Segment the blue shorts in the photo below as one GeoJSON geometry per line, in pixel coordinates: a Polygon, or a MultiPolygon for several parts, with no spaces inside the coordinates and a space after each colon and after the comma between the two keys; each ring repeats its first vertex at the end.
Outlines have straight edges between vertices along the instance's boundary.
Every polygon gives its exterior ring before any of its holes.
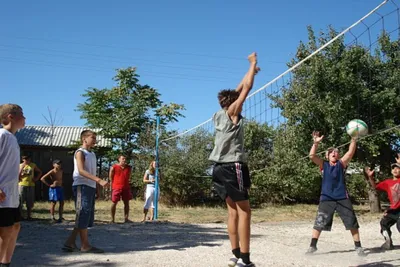
{"type": "Polygon", "coordinates": [[[63,187],[53,187],[55,188],[50,187],[49,190],[49,201],[54,202],[60,201],[64,201],[63,187]]]}
{"type": "Polygon", "coordinates": [[[93,226],[94,220],[94,210],[95,200],[96,188],[93,188],[86,185],[76,185],[78,186],[73,186],[73,190],[75,201],[76,216],[75,223],[75,228],[82,229],[86,229],[93,226]]]}

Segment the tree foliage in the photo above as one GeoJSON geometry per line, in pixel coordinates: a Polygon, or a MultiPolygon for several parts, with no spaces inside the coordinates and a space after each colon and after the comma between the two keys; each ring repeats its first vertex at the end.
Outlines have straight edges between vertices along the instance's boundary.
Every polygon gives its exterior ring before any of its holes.
{"type": "MultiPolygon", "coordinates": [[[[298,187],[297,190],[281,189],[292,198],[298,201],[304,201],[307,194],[318,194],[318,190],[309,190],[318,187],[317,176],[310,168],[317,168],[309,164],[307,157],[311,144],[311,132],[317,130],[326,136],[320,149],[325,149],[329,146],[338,146],[349,142],[349,137],[343,129],[349,120],[357,118],[367,122],[371,136],[360,141],[353,161],[362,164],[376,164],[387,169],[399,147],[399,129],[395,128],[389,131],[383,131],[400,124],[400,119],[398,111],[399,93],[399,60],[400,50],[398,41],[391,41],[389,35],[383,32],[374,51],[360,45],[346,45],[344,39],[340,38],[326,48],[320,53],[312,57],[294,70],[291,82],[287,84],[280,96],[269,96],[282,111],[282,115],[286,118],[285,131],[280,134],[283,138],[275,141],[275,164],[279,161],[279,165],[273,167],[271,171],[276,168],[275,172],[285,176],[276,179],[283,180],[289,175],[292,182],[287,184],[288,188],[298,187]]],[[[308,27],[309,39],[308,44],[300,43],[295,57],[288,65],[292,66],[306,57],[337,34],[333,28],[329,28],[327,33],[321,32],[318,39],[315,35],[313,29],[308,27]]],[[[357,190],[357,186],[349,186],[355,195],[365,191],[357,190]]],[[[348,147],[343,147],[340,151],[345,152],[348,147]]],[[[360,179],[354,179],[353,183],[358,183],[360,179]]]]}
{"type": "MultiPolygon", "coordinates": [[[[158,115],[161,119],[161,125],[164,126],[170,122],[177,121],[182,114],[179,112],[184,109],[184,106],[175,103],[165,104],[161,101],[159,92],[154,88],[148,85],[141,85],[135,68],[130,67],[125,69],[118,69],[116,74],[113,79],[116,83],[115,87],[102,89],[94,88],[88,88],[83,95],[86,99],[85,102],[78,105],[78,110],[82,112],[81,118],[85,119],[90,127],[96,128],[100,128],[103,136],[112,140],[114,154],[122,153],[130,156],[133,154],[142,154],[148,152],[148,145],[153,143],[149,140],[155,140],[155,116],[158,115]]],[[[112,155],[114,159],[116,155],[112,155]]]]}

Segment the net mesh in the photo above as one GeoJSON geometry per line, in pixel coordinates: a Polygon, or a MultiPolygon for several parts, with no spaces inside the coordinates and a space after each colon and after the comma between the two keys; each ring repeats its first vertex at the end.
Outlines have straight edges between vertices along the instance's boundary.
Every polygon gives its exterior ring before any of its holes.
{"type": "MultiPolygon", "coordinates": [[[[292,175],[293,168],[291,162],[296,162],[296,165],[309,164],[308,153],[312,130],[318,130],[324,134],[326,146],[322,146],[319,152],[322,154],[328,146],[345,147],[350,141],[344,130],[347,123],[353,119],[363,119],[369,127],[369,135],[360,138],[358,161],[374,158],[370,154],[380,152],[370,146],[379,146],[383,140],[387,141],[392,150],[398,149],[399,139],[399,116],[392,98],[398,99],[400,91],[400,66],[399,31],[400,21],[399,4],[395,1],[385,1],[348,28],[340,32],[331,27],[317,36],[312,28],[308,27],[308,42],[299,44],[296,55],[288,64],[289,69],[249,95],[244,104],[242,115],[246,119],[245,138],[245,147],[251,172],[258,187],[268,186],[279,191],[284,186],[292,186],[290,180],[283,178],[292,175]],[[381,104],[387,100],[388,106],[381,104]]],[[[214,125],[210,119],[182,133],[171,135],[164,134],[160,144],[160,158],[162,171],[188,181],[187,185],[193,193],[192,197],[201,199],[211,194],[211,179],[200,179],[211,176],[212,168],[208,159],[213,147],[214,125]]],[[[298,185],[310,186],[316,181],[311,179],[298,185]]],[[[290,193],[278,196],[282,198],[290,198],[290,193]]],[[[300,175],[316,176],[306,171],[300,175]]],[[[262,80],[262,72],[255,77],[262,80]]]]}

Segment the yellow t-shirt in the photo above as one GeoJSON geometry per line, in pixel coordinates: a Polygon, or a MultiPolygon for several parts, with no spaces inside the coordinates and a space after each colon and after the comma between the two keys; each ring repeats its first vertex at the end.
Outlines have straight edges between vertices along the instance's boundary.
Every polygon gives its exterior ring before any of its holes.
{"type": "MultiPolygon", "coordinates": [[[[24,186],[35,186],[35,182],[33,182],[34,174],[34,172],[36,165],[35,163],[30,163],[23,168],[22,173],[21,182],[19,182],[19,185],[24,186]]],[[[23,164],[20,164],[20,168],[22,165],[23,164]]]]}

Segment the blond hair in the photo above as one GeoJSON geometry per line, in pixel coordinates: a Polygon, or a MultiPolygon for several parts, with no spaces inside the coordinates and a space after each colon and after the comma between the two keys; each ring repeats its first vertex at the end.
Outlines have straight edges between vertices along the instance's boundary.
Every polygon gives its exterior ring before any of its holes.
{"type": "Polygon", "coordinates": [[[22,112],[22,108],[19,105],[15,104],[11,104],[10,103],[6,104],[0,105],[0,123],[3,124],[8,124],[9,122],[9,121],[7,117],[10,114],[16,114],[20,112],[22,112]]]}
{"type": "Polygon", "coordinates": [[[86,137],[90,136],[91,135],[95,135],[96,137],[97,133],[91,130],[84,130],[83,132],[82,130],[80,137],[82,142],[84,141],[82,140],[86,137]]]}
{"type": "Polygon", "coordinates": [[[150,166],[149,164],[149,169],[148,169],[150,174],[153,175],[155,174],[155,168],[153,166],[153,162],[155,161],[151,161],[150,166]]]}

